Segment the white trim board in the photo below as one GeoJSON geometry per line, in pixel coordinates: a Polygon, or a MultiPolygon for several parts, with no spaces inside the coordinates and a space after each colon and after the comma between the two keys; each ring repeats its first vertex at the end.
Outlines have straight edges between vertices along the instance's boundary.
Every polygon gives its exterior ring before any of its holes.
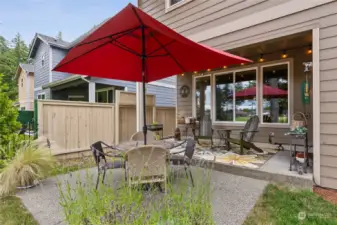
{"type": "Polygon", "coordinates": [[[267,22],[273,20],[283,17],[312,8],[328,3],[335,1],[333,0],[306,0],[304,4],[302,0],[292,0],[279,5],[275,6],[255,13],[239,19],[235,20],[225,24],[210,28],[198,33],[189,36],[190,39],[196,42],[200,42],[223,35],[237,31],[243,29],[267,22]]]}
{"type": "Polygon", "coordinates": [[[313,160],[314,158],[313,167],[313,174],[314,180],[317,185],[320,185],[320,179],[321,175],[320,170],[320,117],[320,75],[319,77],[320,71],[320,51],[319,43],[320,39],[319,35],[320,29],[316,28],[312,30],[313,34],[313,49],[312,47],[313,56],[312,54],[313,60],[313,95],[312,93],[313,99],[313,160]]]}
{"type": "Polygon", "coordinates": [[[170,88],[176,88],[176,86],[175,85],[163,83],[164,82],[152,81],[154,82],[150,82],[147,84],[151,85],[163,87],[170,88]]]}
{"type": "Polygon", "coordinates": [[[53,47],[49,46],[49,81],[50,83],[53,82],[52,71],[53,67],[52,69],[52,48],[53,47]]]}
{"type": "Polygon", "coordinates": [[[42,89],[42,87],[37,87],[39,88],[34,88],[34,91],[41,91],[42,89]]]}

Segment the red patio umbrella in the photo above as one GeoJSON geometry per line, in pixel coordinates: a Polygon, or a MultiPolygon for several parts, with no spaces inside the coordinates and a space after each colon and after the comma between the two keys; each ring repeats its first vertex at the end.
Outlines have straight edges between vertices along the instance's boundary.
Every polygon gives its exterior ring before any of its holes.
{"type": "Polygon", "coordinates": [[[250,60],[208,47],[194,42],[186,38],[167,27],[131,4],[124,8],[124,9],[102,25],[78,44],[72,48],[66,56],[54,69],[56,71],[106,78],[139,82],[143,82],[144,136],[144,142],[146,145],[146,134],[147,130],[146,126],[145,99],[145,83],[168,77],[186,72],[205,70],[209,68],[218,68],[227,65],[250,62],[250,60]]]}
{"type": "MultiPolygon", "coordinates": [[[[274,97],[281,97],[286,96],[288,95],[287,91],[277,88],[272,87],[267,85],[263,85],[263,96],[274,97]]],[[[254,86],[240,91],[236,93],[236,97],[242,97],[240,98],[249,97],[255,97],[257,92],[256,90],[256,86],[254,86]]]]}

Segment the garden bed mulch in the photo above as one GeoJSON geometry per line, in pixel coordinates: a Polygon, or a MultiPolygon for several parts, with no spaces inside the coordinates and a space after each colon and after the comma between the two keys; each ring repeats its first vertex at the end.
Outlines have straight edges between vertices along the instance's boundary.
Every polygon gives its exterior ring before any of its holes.
{"type": "Polygon", "coordinates": [[[334,204],[337,204],[337,190],[329,189],[316,186],[313,187],[313,192],[314,192],[319,195],[321,196],[326,200],[334,204]]]}

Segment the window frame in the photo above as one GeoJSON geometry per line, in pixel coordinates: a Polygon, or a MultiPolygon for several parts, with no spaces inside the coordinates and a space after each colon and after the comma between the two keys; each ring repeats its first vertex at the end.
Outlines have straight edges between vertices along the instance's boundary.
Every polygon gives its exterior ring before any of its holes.
{"type": "MultiPolygon", "coordinates": [[[[212,108],[214,108],[215,109],[216,105],[216,77],[219,76],[229,74],[233,74],[233,81],[234,87],[235,89],[236,73],[241,72],[249,71],[251,70],[255,70],[256,72],[256,86],[258,91],[260,89],[259,67],[258,65],[254,65],[254,66],[242,68],[242,69],[237,68],[216,73],[215,72],[213,76],[212,97],[213,101],[212,104],[212,108]]],[[[234,89],[233,96],[233,121],[217,121],[216,118],[216,111],[217,110],[213,110],[215,114],[211,114],[214,119],[212,121],[214,124],[235,126],[236,125],[240,126],[246,123],[246,122],[235,121],[236,117],[236,113],[235,109],[236,105],[236,92],[234,89]]],[[[257,105],[256,110],[257,115],[259,115],[258,98],[258,92],[257,90],[256,93],[256,101],[257,105]]]]}
{"type": "Polygon", "coordinates": [[[45,92],[42,92],[37,94],[37,99],[40,100],[45,100],[46,99],[46,95],[45,92]],[[44,98],[41,97],[44,96],[44,98]]]}
{"type": "Polygon", "coordinates": [[[196,101],[195,97],[196,91],[196,80],[200,77],[210,76],[211,88],[211,116],[212,124],[217,125],[226,126],[226,125],[234,127],[236,126],[241,127],[246,123],[244,122],[235,122],[233,119],[233,122],[227,121],[216,121],[215,96],[215,87],[216,83],[215,82],[216,76],[228,74],[242,71],[257,70],[256,79],[258,89],[256,98],[257,104],[256,110],[260,120],[261,121],[260,126],[261,127],[289,128],[291,121],[291,116],[294,110],[293,93],[294,93],[293,86],[294,78],[293,67],[293,58],[288,58],[261,63],[257,63],[241,67],[237,67],[232,69],[228,69],[222,70],[218,72],[202,73],[197,75],[192,75],[192,116],[196,118],[196,101]],[[262,101],[263,99],[261,85],[263,81],[263,67],[269,67],[283,64],[288,64],[288,123],[263,123],[262,118],[263,106],[262,101]]]}
{"type": "Polygon", "coordinates": [[[213,89],[213,84],[212,73],[208,73],[210,74],[203,74],[193,75],[192,86],[192,117],[196,117],[196,95],[195,97],[196,93],[196,80],[199,78],[209,77],[210,79],[211,97],[211,104],[210,115],[212,122],[213,120],[213,93],[212,95],[213,89]]]}
{"type": "Polygon", "coordinates": [[[171,2],[171,0],[165,0],[165,13],[167,13],[180,7],[192,1],[194,0],[183,0],[179,2],[172,5],[171,2]]]}
{"type": "Polygon", "coordinates": [[[293,66],[292,60],[288,60],[286,61],[276,62],[272,62],[264,64],[259,67],[260,71],[261,85],[263,81],[263,68],[275,66],[280,65],[287,65],[288,69],[287,80],[288,78],[288,123],[264,123],[263,120],[263,95],[262,97],[263,92],[262,88],[259,88],[259,99],[260,103],[259,112],[260,110],[259,116],[261,127],[289,127],[290,125],[291,120],[291,116],[293,113],[293,101],[290,99],[293,99],[293,74],[292,70],[293,66]]]}
{"type": "Polygon", "coordinates": [[[112,103],[107,102],[102,104],[115,104],[115,97],[116,99],[115,92],[115,88],[113,87],[107,87],[109,88],[104,88],[96,90],[95,93],[95,102],[97,103],[101,103],[97,101],[97,93],[104,92],[108,93],[107,94],[107,99],[109,99],[108,96],[109,98],[108,94],[109,96],[109,91],[112,90],[113,96],[112,95],[113,99],[112,97],[112,103]]]}

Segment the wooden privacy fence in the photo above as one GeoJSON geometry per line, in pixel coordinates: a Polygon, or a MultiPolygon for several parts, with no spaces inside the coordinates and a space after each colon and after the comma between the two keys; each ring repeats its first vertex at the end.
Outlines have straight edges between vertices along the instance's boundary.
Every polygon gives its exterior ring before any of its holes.
{"type": "Polygon", "coordinates": [[[57,145],[58,150],[70,151],[84,150],[89,148],[90,144],[98,140],[101,140],[111,144],[114,143],[115,123],[115,106],[111,104],[103,104],[83,102],[59,101],[54,101],[44,100],[38,102],[38,113],[39,135],[47,138],[57,145]]]}
{"type": "MultiPolygon", "coordinates": [[[[130,92],[116,91],[116,104],[93,103],[68,101],[42,100],[38,101],[38,113],[39,137],[43,137],[47,138],[59,148],[58,153],[70,153],[80,151],[88,150],[90,145],[96,141],[101,140],[109,144],[117,144],[120,142],[127,141],[137,129],[136,118],[136,94],[130,92]]],[[[155,107],[156,100],[154,95],[147,95],[147,110],[146,114],[148,123],[157,122],[164,125],[164,135],[172,135],[174,131],[176,123],[176,112],[175,107],[155,107]]]]}

